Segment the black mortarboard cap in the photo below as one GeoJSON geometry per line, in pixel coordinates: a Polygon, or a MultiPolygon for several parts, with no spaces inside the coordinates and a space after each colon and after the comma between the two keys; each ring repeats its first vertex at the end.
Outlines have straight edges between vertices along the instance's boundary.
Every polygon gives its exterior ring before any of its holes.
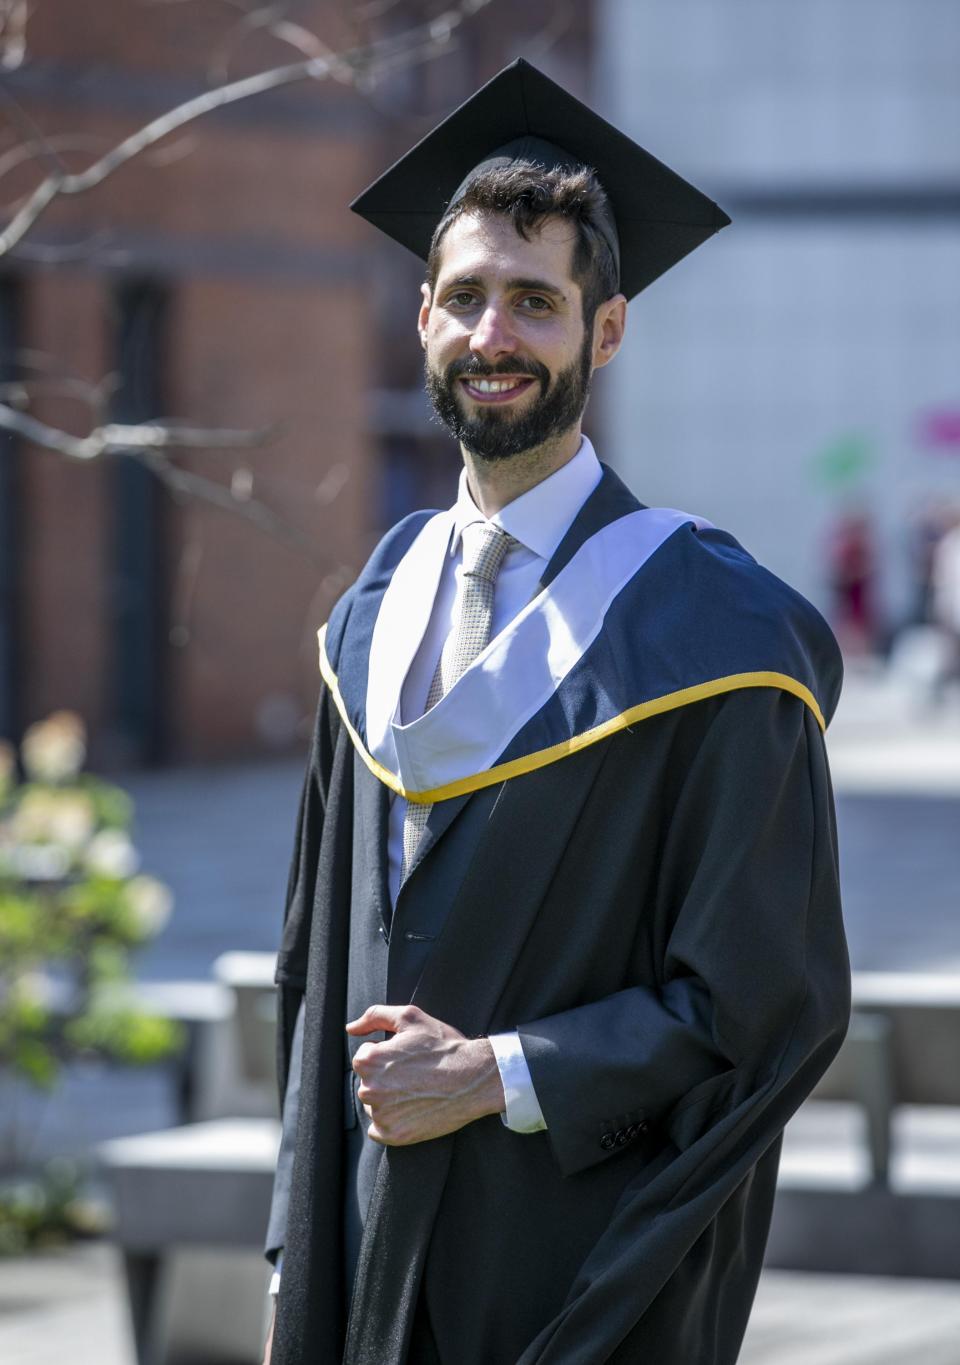
{"type": "Polygon", "coordinates": [[[481,166],[525,158],[549,166],[587,166],[595,172],[610,202],[614,222],[602,226],[620,269],[620,287],[628,299],[644,288],[731,220],[714,202],[523,59],[517,60],[500,72],[412,148],[354,201],[351,208],[425,261],[436,224],[481,166]]]}

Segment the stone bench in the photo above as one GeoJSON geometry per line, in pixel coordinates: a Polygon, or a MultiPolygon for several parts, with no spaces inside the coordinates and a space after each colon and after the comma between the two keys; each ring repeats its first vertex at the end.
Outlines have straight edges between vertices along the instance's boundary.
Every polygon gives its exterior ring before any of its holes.
{"type": "Polygon", "coordinates": [[[881,1184],[887,1181],[890,1170],[892,1119],[899,1106],[960,1106],[960,976],[949,974],[853,973],[853,1010],[850,1029],[837,1057],[812,1094],[813,1100],[857,1102],[865,1113],[872,1178],[881,1184]]]}
{"type": "Polygon", "coordinates": [[[261,1256],[280,1135],[279,1120],[231,1117],[101,1143],[98,1149],[100,1168],[111,1195],[115,1219],[114,1235],[123,1256],[138,1365],[172,1365],[175,1360],[256,1365],[262,1348],[270,1268],[261,1256]]]}
{"type": "Polygon", "coordinates": [[[944,974],[854,973],[853,1012],[849,1034],[836,1059],[786,1131],[766,1262],[773,1267],[810,1271],[960,1278],[960,1009],[960,976],[944,974]]]}
{"type": "Polygon", "coordinates": [[[114,1205],[115,1239],[123,1255],[138,1365],[254,1364],[261,1359],[270,1269],[262,1254],[280,1137],[275,1059],[275,954],[230,952],[216,959],[212,983],[156,983],[137,988],[138,999],[146,1006],[182,1019],[189,986],[211,987],[204,997],[212,1012],[191,1040],[187,1113],[202,1121],[100,1144],[97,1156],[114,1205]]]}
{"type": "Polygon", "coordinates": [[[876,1181],[864,1137],[863,1113],[858,1105],[834,1101],[805,1104],[786,1129],[766,1262],[771,1267],[836,1274],[844,1273],[960,1279],[960,1107],[898,1106],[892,1121],[894,1138],[887,1179],[876,1181]]]}

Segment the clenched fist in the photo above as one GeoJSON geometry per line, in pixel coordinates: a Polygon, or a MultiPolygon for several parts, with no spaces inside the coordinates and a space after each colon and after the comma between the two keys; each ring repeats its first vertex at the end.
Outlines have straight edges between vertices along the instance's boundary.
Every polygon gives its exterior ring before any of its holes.
{"type": "Polygon", "coordinates": [[[370,1119],[369,1138],[385,1145],[408,1145],[448,1134],[479,1118],[504,1111],[505,1099],[492,1047],[486,1038],[471,1039],[415,1006],[374,1005],[345,1027],[352,1036],[362,1036],[382,1031],[391,1035],[383,1041],[363,1043],[354,1057],[353,1068],[361,1080],[357,1093],[370,1119]]]}

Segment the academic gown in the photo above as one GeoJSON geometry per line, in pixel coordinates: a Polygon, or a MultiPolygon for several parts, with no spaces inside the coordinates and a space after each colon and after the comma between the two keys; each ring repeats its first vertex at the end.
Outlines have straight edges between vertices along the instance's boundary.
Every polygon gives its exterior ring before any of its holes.
{"type": "MultiPolygon", "coordinates": [[[[386,794],[333,686],[323,685],[301,804],[278,970],[281,1097],[289,1069],[295,1018],[305,1000],[297,1130],[283,1218],[284,1263],[273,1346],[274,1365],[415,1365],[424,1311],[444,1365],[731,1365],[736,1360],[759,1276],[773,1200],[782,1128],[824,1071],[843,1038],[849,1012],[849,971],[840,913],[834,812],[821,725],[836,705],[840,662],[829,633],[810,608],[806,626],[817,661],[819,704],[808,704],[804,687],[740,685],[689,692],[563,757],[434,805],[420,853],[391,914],[386,887],[386,794]],[[547,1130],[527,1136],[511,1132],[493,1115],[437,1140],[385,1150],[362,1138],[344,1022],[378,999],[413,1003],[471,1036],[518,1028],[547,1130]],[[349,1315],[344,1252],[344,1183],[359,1182],[369,1203],[349,1315]]],[[[644,568],[644,588],[679,629],[664,628],[671,649],[683,654],[696,627],[725,639],[715,604],[672,611],[697,586],[675,539],[644,568]]],[[[593,531],[640,505],[608,470],[551,562],[544,581],[559,572],[593,531]]]]}

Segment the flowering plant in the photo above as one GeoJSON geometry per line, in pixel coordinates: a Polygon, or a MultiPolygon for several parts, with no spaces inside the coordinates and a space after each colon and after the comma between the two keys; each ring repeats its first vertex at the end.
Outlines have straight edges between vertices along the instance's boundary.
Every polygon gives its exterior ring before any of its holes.
{"type": "MultiPolygon", "coordinates": [[[[0,740],[0,1079],[50,1090],[65,1062],[85,1057],[108,1058],[127,1064],[149,1064],[183,1046],[182,1026],[138,1009],[129,989],[129,954],[163,929],[172,909],[172,894],[162,882],[139,872],[139,856],[129,834],[133,808],[125,792],[82,771],[87,746],[81,718],[63,710],[29,728],[20,746],[21,780],[14,747],[0,740]]],[[[35,1175],[26,1175],[14,1110],[0,1106],[7,1119],[0,1133],[0,1249],[0,1255],[17,1253],[64,1238],[103,1230],[103,1210],[83,1196],[80,1167],[61,1158],[35,1175]]]]}
{"type": "Polygon", "coordinates": [[[29,728],[19,748],[24,777],[18,777],[15,750],[0,740],[0,1067],[38,1086],[52,1086],[64,1060],[90,1054],[139,1065],[160,1060],[183,1043],[180,1026],[138,1010],[121,988],[128,979],[129,954],[162,930],[172,910],[172,895],[163,883],[139,872],[139,856],[130,838],[132,803],[123,791],[82,771],[86,751],[84,726],[79,717],[63,710],[29,728]]]}

